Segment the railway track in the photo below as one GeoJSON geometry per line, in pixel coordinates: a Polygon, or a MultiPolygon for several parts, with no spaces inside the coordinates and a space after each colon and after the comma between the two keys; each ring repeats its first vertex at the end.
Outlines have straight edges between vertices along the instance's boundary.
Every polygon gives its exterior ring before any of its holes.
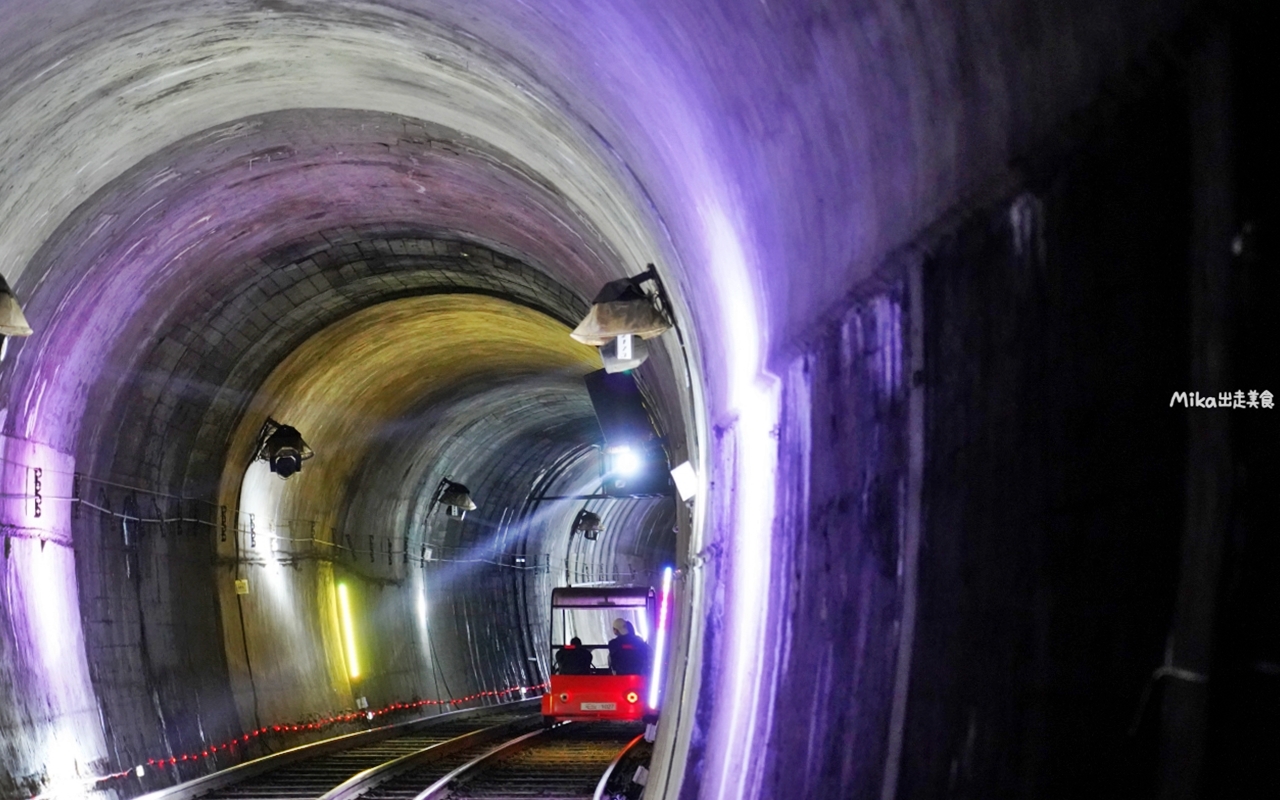
{"type": "Polygon", "coordinates": [[[589,800],[606,797],[603,787],[625,749],[638,743],[640,730],[634,723],[568,723],[544,730],[535,706],[514,703],[515,707],[466,712],[339,737],[286,751],[146,796],[143,800],[442,800],[527,798],[589,800]]]}
{"type": "Polygon", "coordinates": [[[623,751],[641,738],[639,725],[625,723],[567,723],[548,730],[536,731],[516,737],[473,758],[431,784],[399,787],[397,793],[380,796],[378,800],[527,800],[591,800],[600,795],[611,770],[623,751]]]}
{"type": "Polygon", "coordinates": [[[464,745],[495,741],[535,727],[539,721],[536,700],[502,707],[457,712],[338,737],[290,749],[261,758],[144,796],[143,800],[293,800],[326,796],[362,773],[394,763],[412,763],[412,759],[443,756],[464,745]]]}

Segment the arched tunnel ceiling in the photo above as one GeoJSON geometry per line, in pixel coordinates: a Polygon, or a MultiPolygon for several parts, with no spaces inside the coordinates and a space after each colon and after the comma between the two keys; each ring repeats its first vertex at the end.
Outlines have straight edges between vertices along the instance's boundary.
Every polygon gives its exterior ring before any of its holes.
{"type": "Polygon", "coordinates": [[[200,352],[209,350],[221,363],[251,347],[263,352],[250,361],[268,360],[280,334],[293,346],[325,321],[388,293],[464,288],[509,295],[544,308],[567,322],[584,308],[577,295],[592,291],[590,273],[611,261],[597,237],[542,187],[503,167],[494,156],[437,137],[404,119],[349,112],[291,112],[247,121],[200,135],[152,157],[83,207],[45,247],[37,263],[59,267],[44,277],[27,313],[35,318],[50,317],[51,328],[19,365],[46,362],[57,352],[58,372],[71,383],[68,403],[37,389],[25,418],[42,420],[41,438],[61,446],[74,431],[87,395],[78,386],[94,385],[99,401],[114,385],[113,377],[140,370],[148,340],[160,339],[152,372],[200,360],[206,373],[216,369],[200,352]],[[556,284],[510,274],[513,252],[526,264],[556,273],[556,284]],[[82,337],[87,322],[114,345],[115,364],[101,358],[100,346],[82,337]],[[458,239],[500,247],[496,262],[482,247],[472,262],[458,239]],[[298,130],[308,131],[311,147],[288,143],[298,130]],[[166,300],[147,313],[134,314],[158,296],[166,300]],[[41,305],[41,298],[58,298],[57,312],[41,305]],[[432,264],[446,269],[432,277],[420,273],[432,264]],[[429,238],[453,240],[453,244],[420,242],[429,238]],[[107,379],[95,385],[92,369],[107,379]]]}
{"type": "MultiPolygon", "coordinates": [[[[464,443],[474,464],[500,461],[511,440],[543,431],[552,423],[591,421],[592,413],[580,378],[600,364],[597,352],[570,339],[567,327],[535,311],[482,295],[452,294],[416,297],[386,302],[363,309],[324,329],[291,353],[265,380],[231,439],[222,502],[234,506],[243,468],[253,457],[259,431],[268,416],[299,429],[317,454],[285,488],[276,515],[279,519],[309,519],[330,529],[340,512],[339,501],[351,495],[362,474],[373,472],[388,480],[378,493],[391,500],[414,496],[422,479],[411,475],[414,459],[440,459],[451,440],[464,443]],[[553,403],[538,402],[547,395],[524,390],[529,378],[556,382],[571,399],[569,417],[553,403]],[[502,436],[487,447],[485,434],[451,424],[458,417],[493,426],[502,436]],[[429,408],[434,419],[413,418],[411,410],[429,408]]],[[[381,516],[368,507],[358,516],[365,521],[381,516]]],[[[552,444],[565,449],[578,442],[571,440],[552,444]]],[[[513,469],[500,477],[521,473],[513,469]]]]}
{"type": "MultiPolygon", "coordinates": [[[[36,258],[47,269],[27,309],[32,318],[50,320],[41,336],[19,351],[15,367],[28,387],[20,416],[30,434],[68,451],[82,441],[84,469],[162,481],[177,495],[212,492],[220,473],[225,437],[267,372],[294,347],[323,327],[372,302],[419,293],[469,291],[505,297],[571,323],[580,317],[598,276],[617,267],[609,246],[572,205],[503,154],[456,132],[396,116],[337,110],[298,110],[262,115],[193,136],[155,154],[97,194],[64,224],[36,258]],[[123,396],[114,414],[84,416],[85,407],[109,407],[123,396]]],[[[671,383],[663,368],[654,377],[671,383]]]]}
{"type": "MultiPolygon", "coordinates": [[[[234,121],[286,109],[321,108],[338,117],[342,108],[393,114],[455,130],[524,171],[524,177],[554,187],[599,217],[613,205],[617,225],[633,226],[591,171],[578,168],[593,156],[569,117],[555,114],[511,60],[477,40],[421,16],[378,4],[342,3],[295,5],[224,2],[199,5],[153,3],[74,10],[53,25],[60,30],[38,46],[6,60],[6,119],[22,121],[6,128],[5,151],[27,153],[24,168],[8,175],[5,197],[3,270],[15,276],[83,198],[107,186],[134,165],[185,138],[216,131],[202,146],[215,153],[236,133],[214,129],[234,121]],[[38,205],[50,211],[37,219],[14,223],[13,209],[38,205]],[[94,168],[63,176],[55,166],[73,155],[94,168]],[[76,52],[75,59],[59,58],[59,50],[76,52]]],[[[287,145],[310,143],[310,125],[287,127],[287,145]]],[[[259,162],[270,162],[272,144],[259,142],[259,162]]]]}

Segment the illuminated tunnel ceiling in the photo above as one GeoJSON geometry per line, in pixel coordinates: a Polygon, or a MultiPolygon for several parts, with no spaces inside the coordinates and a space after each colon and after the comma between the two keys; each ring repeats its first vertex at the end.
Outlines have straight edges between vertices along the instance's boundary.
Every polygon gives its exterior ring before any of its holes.
{"type": "MultiPolygon", "coordinates": [[[[121,179],[122,187],[81,209],[44,256],[51,263],[82,265],[81,274],[59,269],[47,297],[70,285],[75,305],[61,304],[68,336],[80,341],[81,321],[99,315],[114,335],[116,363],[107,365],[96,351],[83,356],[109,377],[93,386],[101,403],[114,375],[138,374],[161,402],[159,428],[167,426],[165,405],[194,401],[191,394],[223,387],[223,403],[244,402],[235,394],[254,390],[277,360],[319,328],[370,302],[417,293],[466,290],[509,297],[568,321],[586,308],[578,292],[603,256],[586,245],[588,237],[552,213],[556,200],[477,154],[458,153],[417,125],[406,133],[407,120],[350,112],[285,112],[242,122],[201,135],[152,158],[121,179]],[[155,295],[167,298],[155,313],[132,315],[155,295]],[[285,143],[301,129],[313,142],[306,149],[285,143]],[[558,283],[529,267],[531,263],[556,272],[558,283]],[[505,256],[482,245],[502,241],[505,256]],[[175,377],[190,384],[160,388],[175,377]],[[157,264],[157,275],[140,269],[145,264],[157,264]]],[[[53,335],[40,341],[49,353],[69,346],[53,335]]],[[[62,412],[76,420],[80,406],[72,405],[62,412]]],[[[46,314],[33,297],[29,314],[46,314]]]]}
{"type": "MultiPolygon", "coordinates": [[[[426,480],[412,474],[403,452],[431,454],[431,471],[469,479],[481,466],[440,460],[449,441],[467,432],[439,423],[470,419],[490,428],[465,437],[474,461],[492,460],[526,431],[544,431],[576,423],[578,436],[561,439],[560,448],[596,442],[600,435],[589,428],[593,413],[579,380],[584,373],[600,367],[598,354],[567,337],[568,328],[538,312],[480,295],[448,294],[394,300],[363,309],[324,329],[291,353],[262,384],[231,441],[226,475],[237,475],[253,457],[262,423],[270,416],[304,431],[308,444],[324,457],[305,464],[308,480],[287,483],[278,518],[316,520],[328,529],[339,511],[333,499],[358,495],[358,475],[374,470],[403,472],[390,486],[416,488],[426,480]],[[440,421],[414,419],[411,410],[428,408],[440,421]],[[386,458],[385,450],[398,450],[401,458],[386,458]]],[[[238,485],[224,493],[227,504],[235,504],[238,485]]],[[[364,493],[373,495],[378,484],[370,482],[364,493]]]]}

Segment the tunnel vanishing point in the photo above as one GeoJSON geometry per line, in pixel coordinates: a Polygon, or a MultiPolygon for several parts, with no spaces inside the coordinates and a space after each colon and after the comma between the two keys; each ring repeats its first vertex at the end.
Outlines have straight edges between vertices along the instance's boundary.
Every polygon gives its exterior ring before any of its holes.
{"type": "Polygon", "coordinates": [[[535,0],[0,0],[0,271],[32,332],[10,331],[1,365],[0,798],[131,797],[360,723],[355,713],[521,698],[546,681],[548,591],[570,583],[652,583],[666,564],[677,568],[672,638],[647,798],[1274,798],[1280,784],[1280,541],[1277,508],[1275,120],[1274,8],[1266,2],[950,0],[535,0]],[[653,263],[672,324],[634,374],[669,463],[693,466],[692,496],[589,499],[600,480],[601,430],[582,377],[601,368],[599,352],[568,337],[604,283],[639,273],[653,263]],[[256,456],[273,423],[295,427],[315,455],[285,481],[256,456]],[[459,519],[436,507],[442,478],[465,484],[478,508],[459,519]],[[572,535],[574,514],[587,506],[603,518],[598,539],[572,535]],[[236,753],[224,744],[266,727],[236,753]]]}

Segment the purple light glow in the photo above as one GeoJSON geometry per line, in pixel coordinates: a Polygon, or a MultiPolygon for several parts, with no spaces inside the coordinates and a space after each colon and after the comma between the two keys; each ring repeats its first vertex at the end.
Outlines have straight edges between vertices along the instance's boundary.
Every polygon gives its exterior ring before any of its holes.
{"type": "Polygon", "coordinates": [[[657,632],[657,639],[654,656],[653,669],[650,681],[647,704],[650,709],[656,710],[658,705],[666,647],[669,603],[673,571],[671,567],[666,567],[663,571],[663,578],[657,632]]]}
{"type": "Polygon", "coordinates": [[[81,766],[105,756],[106,746],[98,719],[82,631],[74,551],[70,544],[70,502],[74,462],[69,456],[37,443],[0,435],[0,520],[10,547],[0,569],[0,587],[5,607],[0,615],[9,622],[13,660],[0,667],[13,676],[7,695],[15,708],[29,707],[34,700],[53,723],[31,736],[23,745],[32,749],[48,774],[48,793],[82,797],[85,789],[81,766]]]}

